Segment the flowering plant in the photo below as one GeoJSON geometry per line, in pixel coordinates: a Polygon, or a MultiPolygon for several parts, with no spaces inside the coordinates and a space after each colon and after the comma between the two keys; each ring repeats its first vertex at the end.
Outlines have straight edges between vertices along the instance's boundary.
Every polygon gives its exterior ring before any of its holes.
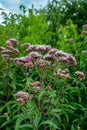
{"type": "MultiPolygon", "coordinates": [[[[77,90],[78,80],[82,81],[85,77],[83,72],[77,71],[73,74],[75,80],[72,81],[72,76],[69,69],[71,67],[75,67],[77,64],[75,57],[72,54],[68,53],[63,52],[65,51],[55,49],[48,45],[32,45],[29,43],[25,43],[21,45],[22,49],[26,49],[26,55],[21,57],[14,57],[14,54],[17,54],[19,51],[13,47],[18,44],[17,40],[13,39],[9,39],[6,43],[6,50],[4,47],[0,47],[1,56],[3,57],[3,53],[4,53],[4,57],[8,63],[13,62],[13,63],[15,67],[19,67],[23,71],[25,78],[24,82],[23,83],[22,88],[19,88],[19,91],[15,89],[14,98],[15,96],[16,109],[16,113],[20,111],[22,113],[18,115],[15,126],[15,130],[17,130],[20,128],[28,127],[30,129],[37,130],[41,129],[46,130],[56,130],[62,128],[63,130],[63,123],[64,123],[68,124],[69,120],[69,116],[68,112],[70,112],[70,107],[74,112],[75,108],[71,105],[70,106],[69,101],[68,97],[67,99],[65,98],[69,95],[68,91],[73,92],[71,91],[77,92],[77,90]]],[[[10,90],[9,92],[8,90],[7,95],[8,96],[7,101],[9,100],[10,90]]],[[[7,70],[10,71],[10,69],[7,70]]]]}

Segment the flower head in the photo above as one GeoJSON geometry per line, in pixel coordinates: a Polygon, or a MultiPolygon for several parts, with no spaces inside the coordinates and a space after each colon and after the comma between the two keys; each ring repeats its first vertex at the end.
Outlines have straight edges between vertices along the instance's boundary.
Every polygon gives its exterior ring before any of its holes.
{"type": "Polygon", "coordinates": [[[81,80],[83,80],[85,78],[84,73],[80,71],[76,71],[75,74],[75,76],[81,80]]]}
{"type": "Polygon", "coordinates": [[[24,105],[25,103],[24,99],[22,98],[17,98],[16,100],[19,104],[24,105]]]}
{"type": "Polygon", "coordinates": [[[77,64],[77,63],[74,57],[69,53],[68,52],[67,57],[69,62],[71,66],[76,66],[77,64]]]}
{"type": "Polygon", "coordinates": [[[16,101],[20,103],[22,105],[26,104],[25,103],[29,98],[29,94],[27,92],[19,91],[17,93],[16,92],[14,96],[16,97],[16,101]]]}
{"type": "Polygon", "coordinates": [[[38,81],[34,81],[36,82],[30,83],[30,85],[31,87],[40,85],[41,83],[38,81]]]}
{"type": "Polygon", "coordinates": [[[41,59],[42,60],[37,60],[36,64],[41,68],[44,68],[49,66],[50,64],[51,63],[45,60],[41,59]]]}
{"type": "Polygon", "coordinates": [[[41,54],[37,52],[31,52],[30,55],[33,59],[37,59],[41,57],[41,54]]]}
{"type": "Polygon", "coordinates": [[[7,40],[6,43],[7,46],[17,46],[18,45],[18,41],[16,39],[12,38],[11,38],[7,40]]]}

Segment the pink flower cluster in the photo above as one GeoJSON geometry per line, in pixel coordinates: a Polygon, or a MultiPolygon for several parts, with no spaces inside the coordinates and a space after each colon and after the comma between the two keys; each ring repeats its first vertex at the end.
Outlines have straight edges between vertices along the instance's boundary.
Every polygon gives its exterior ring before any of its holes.
{"type": "Polygon", "coordinates": [[[16,64],[20,66],[23,65],[28,67],[32,67],[31,68],[35,66],[33,65],[36,65],[40,67],[40,68],[44,68],[50,66],[52,61],[52,65],[54,61],[55,64],[55,62],[66,63],[71,64],[69,65],[73,66],[77,65],[77,63],[75,59],[71,54],[63,52],[64,51],[58,50],[57,49],[50,47],[52,46],[44,45],[32,45],[29,43],[24,43],[22,46],[24,47],[25,46],[27,51],[29,52],[29,55],[25,56],[26,57],[15,58],[14,60],[16,64]]]}
{"type": "Polygon", "coordinates": [[[31,88],[32,87],[37,86],[41,84],[39,81],[34,81],[36,82],[30,83],[31,88]]]}
{"type": "Polygon", "coordinates": [[[12,58],[9,58],[13,55],[18,53],[20,51],[17,49],[13,47],[19,44],[18,43],[16,39],[11,39],[13,38],[9,39],[6,41],[6,48],[4,47],[0,47],[0,51],[3,58],[4,57],[9,60],[12,58]]]}
{"type": "Polygon", "coordinates": [[[18,45],[18,41],[16,39],[12,38],[11,38],[7,40],[6,43],[7,46],[17,46],[18,45]]]}
{"type": "Polygon", "coordinates": [[[29,98],[29,96],[27,92],[19,91],[14,95],[16,98],[16,100],[19,104],[24,105],[25,103],[29,98]]]}
{"type": "Polygon", "coordinates": [[[14,61],[18,66],[24,65],[24,66],[32,68],[33,67],[32,58],[31,56],[24,56],[26,57],[15,58],[14,61]]]}
{"type": "Polygon", "coordinates": [[[52,49],[49,51],[48,52],[44,57],[44,59],[48,60],[57,61],[64,63],[68,63],[72,66],[78,65],[77,64],[77,63],[75,59],[70,53],[66,53],[62,51],[56,49],[52,49]]]}
{"type": "Polygon", "coordinates": [[[51,46],[47,45],[32,45],[29,43],[25,43],[22,45],[27,47],[26,50],[29,51],[42,51],[40,52],[45,51],[49,51],[51,48],[51,46]]]}
{"type": "Polygon", "coordinates": [[[40,67],[41,68],[45,69],[45,68],[50,66],[50,62],[49,62],[45,60],[41,59],[36,61],[36,65],[40,67]]]}
{"type": "Polygon", "coordinates": [[[69,71],[66,67],[64,70],[59,69],[56,71],[57,72],[53,74],[57,77],[61,77],[68,78],[70,77],[69,71]]]}
{"type": "Polygon", "coordinates": [[[80,71],[76,71],[75,74],[75,76],[81,80],[83,80],[85,78],[84,73],[80,71]]]}
{"type": "Polygon", "coordinates": [[[30,55],[32,58],[32,59],[36,59],[41,58],[41,54],[37,52],[31,52],[30,55]]]}
{"type": "Polygon", "coordinates": [[[42,89],[40,85],[41,85],[41,82],[37,81],[33,82],[31,82],[30,85],[32,92],[36,93],[41,91],[42,89]]]}

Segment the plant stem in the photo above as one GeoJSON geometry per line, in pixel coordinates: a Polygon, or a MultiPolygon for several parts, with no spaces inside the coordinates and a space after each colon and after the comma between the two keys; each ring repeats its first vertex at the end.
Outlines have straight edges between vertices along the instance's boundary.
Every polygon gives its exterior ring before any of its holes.
{"type": "Polygon", "coordinates": [[[9,61],[7,64],[7,68],[6,77],[6,82],[7,80],[6,85],[7,90],[5,91],[7,91],[6,100],[7,101],[8,101],[10,93],[10,89],[9,82],[9,76],[8,78],[9,74],[9,69],[10,71],[9,65],[9,61]]]}
{"type": "MultiPolygon", "coordinates": [[[[46,114],[44,110],[44,95],[42,98],[42,110],[41,111],[43,116],[44,122],[46,120],[45,116],[46,114]]],[[[46,130],[46,125],[44,123],[43,129],[46,130]]]]}

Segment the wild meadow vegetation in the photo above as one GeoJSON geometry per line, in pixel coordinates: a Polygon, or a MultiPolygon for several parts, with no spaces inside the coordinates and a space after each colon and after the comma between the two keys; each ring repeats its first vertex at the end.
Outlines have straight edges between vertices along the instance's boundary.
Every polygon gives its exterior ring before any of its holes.
{"type": "Polygon", "coordinates": [[[78,1],[70,0],[70,2],[67,0],[62,0],[61,2],[57,0],[52,0],[52,2],[49,2],[46,8],[36,10],[32,5],[32,9],[27,9],[24,5],[20,5],[20,14],[14,14],[12,13],[6,14],[3,9],[1,14],[3,17],[3,24],[0,24],[0,130],[87,130],[87,86],[87,23],[87,8],[86,10],[87,1],[85,0],[78,1]]]}

